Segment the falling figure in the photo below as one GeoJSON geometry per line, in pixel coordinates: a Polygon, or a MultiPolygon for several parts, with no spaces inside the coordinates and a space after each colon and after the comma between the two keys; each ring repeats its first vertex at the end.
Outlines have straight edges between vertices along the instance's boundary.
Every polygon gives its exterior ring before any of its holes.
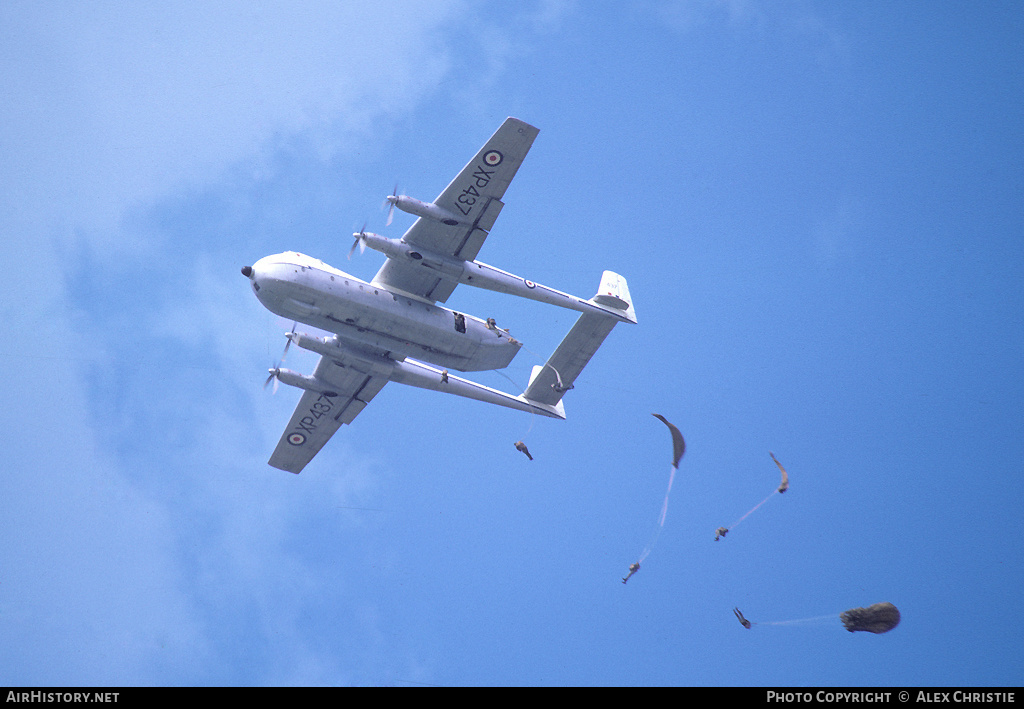
{"type": "Polygon", "coordinates": [[[441,373],[441,383],[448,383],[449,381],[449,373],[447,369],[443,369],[441,373]]]}
{"type": "Polygon", "coordinates": [[[782,482],[777,490],[780,494],[785,492],[788,488],[788,474],[781,464],[775,457],[773,453],[769,451],[770,455],[780,470],[782,475],[782,482]]]}
{"type": "Polygon", "coordinates": [[[735,615],[744,628],[751,629],[752,623],[744,617],[740,610],[735,606],[733,610],[735,615]]]}
{"type": "Polygon", "coordinates": [[[716,530],[716,534],[714,540],[717,541],[721,538],[725,537],[729,530],[725,527],[720,527],[716,530]]]}
{"type": "Polygon", "coordinates": [[[622,579],[622,583],[626,584],[630,577],[637,572],[640,568],[640,562],[635,562],[629,566],[629,573],[626,577],[622,579]]]}
{"type": "Polygon", "coordinates": [[[533,459],[525,443],[520,440],[515,443],[515,448],[519,451],[523,453],[532,461],[533,459]]]}
{"type": "Polygon", "coordinates": [[[561,394],[574,389],[574,385],[572,384],[565,386],[557,369],[551,367],[555,374],[556,382],[551,384],[551,388],[556,392],[561,394]]]}

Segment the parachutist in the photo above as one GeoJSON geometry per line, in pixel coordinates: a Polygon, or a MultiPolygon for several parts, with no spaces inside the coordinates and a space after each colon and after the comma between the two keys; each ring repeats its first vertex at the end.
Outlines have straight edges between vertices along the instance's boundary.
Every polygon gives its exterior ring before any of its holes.
{"type": "Polygon", "coordinates": [[[751,628],[751,622],[745,618],[738,608],[734,607],[734,613],[739,621],[743,626],[744,628],[749,629],[751,628]]]}
{"type": "Polygon", "coordinates": [[[723,527],[719,527],[716,531],[716,535],[714,540],[717,541],[721,538],[724,538],[728,532],[728,528],[723,527]]]}
{"type": "Polygon", "coordinates": [[[515,448],[523,453],[532,461],[533,459],[525,443],[520,440],[515,443],[515,448]]]}
{"type": "Polygon", "coordinates": [[[556,382],[551,384],[551,388],[556,392],[561,394],[573,389],[575,385],[571,384],[565,387],[558,370],[553,367],[551,369],[555,372],[556,382]]]}
{"type": "Polygon", "coordinates": [[[630,577],[637,572],[640,568],[639,562],[635,562],[629,566],[629,573],[626,577],[622,579],[622,583],[626,584],[630,577]]]}
{"type": "Polygon", "coordinates": [[[489,317],[486,322],[486,327],[490,330],[494,331],[500,338],[500,333],[498,333],[498,327],[497,329],[495,318],[489,317]]]}
{"type": "Polygon", "coordinates": [[[441,372],[441,383],[448,383],[449,379],[449,374],[447,369],[446,369],[441,372]]]}

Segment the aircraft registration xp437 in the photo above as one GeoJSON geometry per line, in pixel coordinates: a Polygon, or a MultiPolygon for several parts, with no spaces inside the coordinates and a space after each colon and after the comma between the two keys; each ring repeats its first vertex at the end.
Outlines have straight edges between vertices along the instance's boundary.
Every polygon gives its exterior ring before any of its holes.
{"type": "Polygon", "coordinates": [[[400,240],[360,231],[353,245],[383,252],[388,259],[369,283],[296,251],[267,256],[242,269],[260,303],[278,315],[334,334],[320,338],[291,329],[287,342],[322,355],[311,376],[278,367],[270,369],[270,379],[305,390],[268,464],[298,474],[343,424],[350,424],[389,380],[564,420],[562,397],[618,322],[637,322],[625,278],[608,270],[603,273],[597,295],[587,301],[474,260],[503,206],[502,198],[539,132],[535,127],[510,116],[432,204],[397,193],[386,198],[391,206],[419,217],[400,240]],[[510,364],[522,345],[491,320],[485,320],[441,306],[459,283],[544,302],[578,311],[582,314],[545,364],[534,367],[526,390],[516,396],[449,374],[449,370],[464,372],[501,369],[510,364]]]}

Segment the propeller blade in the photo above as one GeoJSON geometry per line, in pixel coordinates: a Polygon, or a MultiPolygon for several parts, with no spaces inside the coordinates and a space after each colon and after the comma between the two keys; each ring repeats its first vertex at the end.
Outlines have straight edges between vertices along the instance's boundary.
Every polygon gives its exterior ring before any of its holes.
{"type": "Polygon", "coordinates": [[[278,377],[280,369],[280,363],[278,366],[269,369],[269,375],[264,384],[264,391],[270,385],[273,380],[273,385],[272,394],[276,394],[279,383],[278,377]]]}
{"type": "Polygon", "coordinates": [[[365,223],[358,233],[354,234],[355,240],[348,254],[348,259],[350,260],[355,251],[356,247],[359,246],[361,254],[365,252],[366,245],[365,242],[365,231],[366,225],[365,223]]]}
{"type": "Polygon", "coordinates": [[[293,341],[293,338],[298,334],[294,331],[297,325],[297,321],[294,321],[291,330],[286,335],[286,343],[281,359],[282,363],[283,362],[293,341]]]}
{"type": "Polygon", "coordinates": [[[392,195],[385,199],[390,205],[386,222],[386,226],[390,226],[393,220],[394,212],[397,201],[397,184],[396,184],[392,195]]]}

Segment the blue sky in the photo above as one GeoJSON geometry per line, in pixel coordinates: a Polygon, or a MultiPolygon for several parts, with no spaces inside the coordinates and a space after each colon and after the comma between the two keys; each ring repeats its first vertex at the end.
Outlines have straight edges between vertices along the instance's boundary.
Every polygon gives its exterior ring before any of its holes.
{"type": "MultiPolygon", "coordinates": [[[[1018,3],[735,2],[522,3],[512,9],[479,3],[179,3],[166,7],[4,1],[0,10],[0,222],[6,254],[0,311],[6,330],[0,493],[0,685],[1020,685],[1024,648],[1014,624],[1024,578],[1020,548],[1024,228],[1021,94],[1024,14],[1018,3]],[[589,297],[605,268],[627,276],[640,324],[617,327],[565,399],[568,421],[554,421],[392,384],[297,477],[265,465],[300,393],[260,387],[291,326],[261,307],[238,270],[267,254],[300,250],[369,280],[384,258],[373,251],[344,260],[359,226],[398,237],[413,219],[400,213],[388,228],[380,204],[391,189],[432,200],[509,114],[542,129],[479,259],[562,290],[589,297]],[[668,477],[672,441],[653,411],[676,423],[688,440],[658,544],[626,587],[618,582],[654,533],[668,477]],[[882,600],[899,606],[903,622],[887,636],[845,633],[837,614],[882,600]],[[713,530],[734,522],[779,484],[770,449],[789,470],[791,484],[716,544],[713,530]],[[833,619],[787,626],[766,623],[832,615],[833,619]],[[522,437],[530,445],[532,464],[511,445],[522,437]],[[760,625],[739,627],[732,606],[760,625]]],[[[574,312],[460,287],[447,304],[507,326],[528,347],[506,371],[475,377],[516,394],[573,324],[574,312]]],[[[287,366],[309,373],[316,356],[292,349],[287,366]]]]}

